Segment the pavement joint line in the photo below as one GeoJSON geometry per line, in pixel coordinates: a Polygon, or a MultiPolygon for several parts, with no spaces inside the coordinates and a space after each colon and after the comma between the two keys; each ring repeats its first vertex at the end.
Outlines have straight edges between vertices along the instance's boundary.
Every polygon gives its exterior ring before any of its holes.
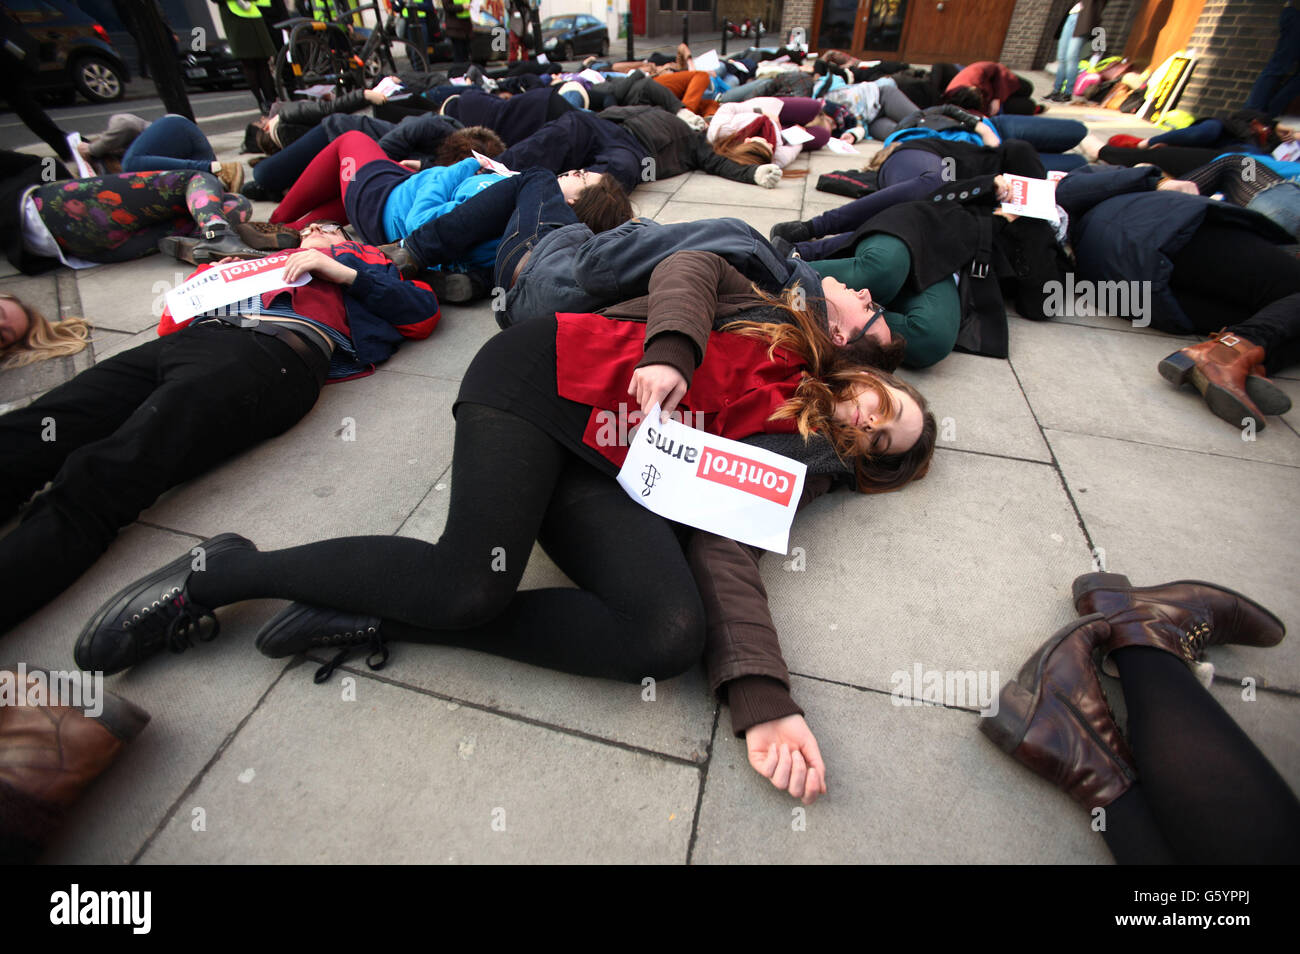
{"type": "MultiPolygon", "coordinates": [[[[1024,386],[1013,361],[1009,356],[1007,361],[1018,387],[1036,425],[1039,429],[1040,437],[1051,455],[1051,465],[1076,517],[1077,524],[1084,537],[1090,557],[1095,561],[1097,550],[1096,544],[1091,535],[1081,511],[1059,464],[1059,460],[1024,386]]],[[[1105,566],[1099,569],[1106,570],[1105,566]]]]}
{"type": "MultiPolygon", "coordinates": [[[[892,698],[895,694],[891,691],[869,686],[861,685],[841,680],[790,670],[788,674],[822,683],[852,689],[860,692],[881,695],[892,698]]],[[[979,715],[980,710],[963,706],[952,706],[945,703],[932,703],[914,696],[907,696],[917,704],[932,708],[939,708],[979,715]]]]}
{"type": "MultiPolygon", "coordinates": [[[[1144,334],[1145,330],[1131,327],[1117,327],[1090,325],[1079,322],[1048,319],[1035,324],[1061,327],[1085,328],[1099,331],[1143,335],[1147,337],[1154,337],[1149,334],[1144,334]]],[[[1166,337],[1172,340],[1184,340],[1193,341],[1202,340],[1193,335],[1178,335],[1164,332],[1160,332],[1161,337],[1166,337]]],[[[1094,316],[1076,316],[1078,317],[1109,318],[1117,322],[1127,322],[1131,319],[1114,318],[1114,316],[1096,315],[1094,316]]]]}
{"type": "Polygon", "coordinates": [[[937,444],[934,449],[964,453],[1026,463],[1036,464],[1049,467],[1053,466],[1052,462],[1039,459],[1022,457],[1014,455],[1002,454],[990,451],[937,444]]]}
{"type": "Polygon", "coordinates": [[[696,845],[703,798],[708,779],[714,744],[720,720],[721,707],[714,698],[712,725],[697,787],[697,796],[694,808],[690,835],[684,862],[688,866],[692,864],[693,853],[696,845]]]}
{"type": "Polygon", "coordinates": [[[399,524],[397,530],[394,531],[393,536],[400,536],[400,531],[421,507],[431,494],[435,492],[437,484],[450,472],[452,464],[450,460],[446,466],[434,477],[427,490],[415,504],[399,524]]]}
{"type": "Polygon", "coordinates": [[[297,660],[291,660],[269,684],[256,702],[219,744],[216,750],[172,804],[164,814],[162,818],[129,861],[129,865],[136,865],[177,813],[184,801],[196,791],[208,772],[222,756],[242,729],[259,710],[269,695],[291,669],[296,668],[297,660]]]}
{"type": "MultiPolygon", "coordinates": [[[[1258,692],[1270,692],[1280,696],[1295,699],[1300,699],[1300,689],[1294,689],[1281,686],[1277,686],[1260,683],[1257,677],[1251,676],[1257,680],[1254,688],[1258,692]]],[[[1214,683],[1221,683],[1226,687],[1241,689],[1241,680],[1245,676],[1236,676],[1220,671],[1216,668],[1213,678],[1214,683]]]]}
{"type": "MultiPolygon", "coordinates": [[[[353,668],[349,665],[340,665],[335,670],[375,681],[397,689],[410,691],[436,699],[504,718],[640,755],[644,755],[699,770],[706,765],[706,761],[697,761],[638,745],[593,734],[589,732],[515,712],[506,711],[481,703],[448,695],[426,688],[381,675],[366,669],[353,668]]],[[[307,652],[302,658],[315,662],[327,662],[307,652]]],[[[711,751],[711,741],[706,746],[706,753],[711,751]]]]}
{"type": "Polygon", "coordinates": [[[381,367],[377,369],[377,373],[386,374],[392,374],[408,376],[416,376],[428,379],[456,383],[460,383],[463,378],[454,378],[447,375],[435,374],[426,372],[394,368],[383,368],[381,367]]]}
{"type": "Polygon", "coordinates": [[[134,523],[138,525],[178,535],[191,537],[199,541],[208,539],[208,535],[199,534],[189,531],[137,519],[134,523]]]}
{"type": "Polygon", "coordinates": [[[1239,457],[1209,450],[1199,450],[1131,438],[1096,434],[1090,432],[1073,430],[1063,427],[1051,427],[1045,429],[1063,433],[1090,437],[1102,440],[1108,440],[1164,449],[1182,453],[1195,454],[1252,464],[1283,467],[1291,469],[1300,469],[1300,464],[1295,464],[1276,461],[1268,461],[1245,457],[1239,457]]]}

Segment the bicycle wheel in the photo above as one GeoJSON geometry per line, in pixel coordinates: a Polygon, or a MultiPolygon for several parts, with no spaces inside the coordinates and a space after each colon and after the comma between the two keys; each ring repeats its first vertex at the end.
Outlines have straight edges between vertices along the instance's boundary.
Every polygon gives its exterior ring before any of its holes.
{"type": "Polygon", "coordinates": [[[317,85],[330,85],[342,90],[362,87],[364,82],[359,66],[355,63],[348,38],[339,30],[317,23],[307,22],[294,27],[289,42],[281,52],[285,59],[287,69],[277,71],[277,82],[283,73],[286,85],[292,81],[290,91],[317,85]]]}
{"type": "MultiPolygon", "coordinates": [[[[418,45],[395,39],[392,43],[392,60],[399,63],[404,56],[409,64],[409,70],[416,72],[426,72],[428,68],[428,58],[418,45]]],[[[389,73],[396,73],[396,69],[394,68],[389,73]]]]}

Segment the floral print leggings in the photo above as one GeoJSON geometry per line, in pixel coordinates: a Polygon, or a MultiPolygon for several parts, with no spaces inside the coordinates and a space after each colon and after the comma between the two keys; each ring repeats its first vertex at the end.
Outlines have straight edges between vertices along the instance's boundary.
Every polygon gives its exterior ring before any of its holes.
{"type": "Polygon", "coordinates": [[[32,196],[42,220],[65,254],[101,263],[112,263],[136,259],[155,252],[159,239],[171,235],[188,235],[213,225],[248,221],[252,213],[251,204],[243,197],[224,193],[214,174],[187,170],[173,170],[118,174],[49,184],[38,188],[32,196]]]}

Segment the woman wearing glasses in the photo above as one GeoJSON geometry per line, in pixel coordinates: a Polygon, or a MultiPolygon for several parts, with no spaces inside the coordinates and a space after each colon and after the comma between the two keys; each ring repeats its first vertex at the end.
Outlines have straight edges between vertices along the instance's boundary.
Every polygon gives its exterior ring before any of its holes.
{"type": "MultiPolygon", "coordinates": [[[[736,439],[781,440],[820,478],[837,477],[862,493],[895,490],[927,472],[937,429],[921,395],[893,376],[846,362],[810,312],[816,300],[791,293],[780,301],[763,294],[715,254],[684,250],[659,263],[650,281],[650,295],[592,314],[565,314],[515,325],[488,341],[467,370],[455,408],[457,420],[448,519],[437,544],[399,536],[342,538],[263,554],[245,539],[226,534],[201,573],[191,573],[188,556],[123,589],[92,619],[76,645],[79,666],[117,672],[167,648],[180,652],[204,615],[235,602],[269,596],[298,601],[267,623],[256,641],[263,654],[280,658],[313,648],[368,649],[376,669],[387,658],[386,642],[403,641],[462,646],[580,675],[635,682],[678,675],[700,659],[716,593],[701,594],[675,526],[637,505],[613,479],[627,451],[602,412],[622,418],[631,410],[688,410],[706,431],[736,439]],[[536,541],[579,588],[516,590],[536,541]]],[[[729,680],[747,673],[761,653],[744,653],[745,632],[738,632],[729,680]]],[[[800,796],[813,798],[823,787],[800,774],[800,796]]],[[[751,585],[740,603],[767,601],[751,585]]],[[[753,616],[753,607],[736,606],[734,618],[753,616]]],[[[319,674],[325,678],[345,652],[319,674]]]]}

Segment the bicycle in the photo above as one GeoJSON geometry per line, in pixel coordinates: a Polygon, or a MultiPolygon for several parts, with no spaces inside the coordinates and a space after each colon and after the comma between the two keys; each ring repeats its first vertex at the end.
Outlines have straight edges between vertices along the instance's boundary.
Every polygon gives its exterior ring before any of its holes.
{"type": "Polygon", "coordinates": [[[344,12],[335,23],[339,23],[364,10],[374,10],[377,21],[376,27],[372,28],[360,48],[353,47],[354,53],[363,65],[368,87],[383,77],[397,73],[397,62],[394,52],[394,45],[401,45],[413,71],[424,72],[428,67],[427,53],[397,35],[397,25],[399,18],[389,5],[389,17],[386,21],[377,1],[357,6],[344,12]]]}
{"type": "Polygon", "coordinates": [[[276,28],[290,30],[289,40],[277,55],[275,66],[276,93],[281,99],[290,100],[295,89],[319,85],[333,86],[338,93],[368,88],[382,77],[397,72],[393,49],[394,44],[402,45],[414,71],[427,70],[427,59],[423,51],[396,36],[394,15],[386,21],[376,2],[347,9],[334,20],[320,21],[299,17],[275,24],[276,28]],[[377,26],[368,30],[363,42],[357,43],[358,29],[352,26],[351,16],[365,10],[375,10],[377,26]]]}

